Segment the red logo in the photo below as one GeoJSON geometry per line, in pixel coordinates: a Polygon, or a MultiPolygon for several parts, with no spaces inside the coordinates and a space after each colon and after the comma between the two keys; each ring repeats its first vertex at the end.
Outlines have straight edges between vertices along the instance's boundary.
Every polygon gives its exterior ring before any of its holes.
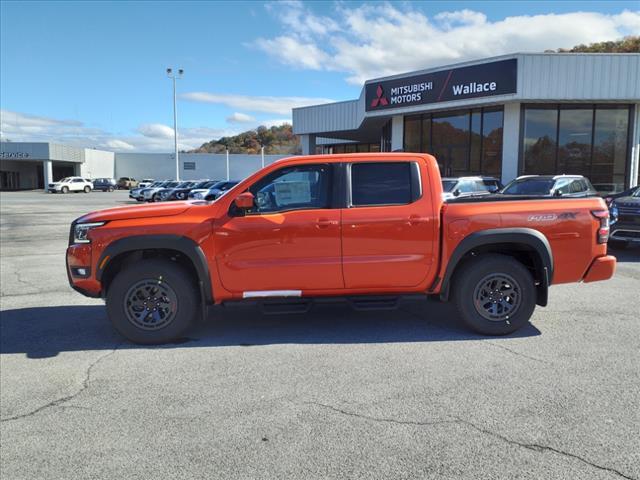
{"type": "Polygon", "coordinates": [[[379,105],[385,106],[389,104],[387,98],[383,95],[384,93],[383,89],[379,84],[376,90],[376,98],[373,99],[371,103],[371,107],[376,107],[379,105]]]}

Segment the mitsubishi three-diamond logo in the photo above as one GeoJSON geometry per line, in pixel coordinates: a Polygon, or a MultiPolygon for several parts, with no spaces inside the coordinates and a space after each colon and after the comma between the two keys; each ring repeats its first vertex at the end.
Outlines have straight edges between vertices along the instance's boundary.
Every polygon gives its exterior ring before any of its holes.
{"type": "Polygon", "coordinates": [[[373,99],[371,103],[371,108],[376,107],[379,105],[384,106],[388,105],[388,101],[384,94],[383,88],[379,85],[378,86],[376,90],[376,98],[373,99]]]}

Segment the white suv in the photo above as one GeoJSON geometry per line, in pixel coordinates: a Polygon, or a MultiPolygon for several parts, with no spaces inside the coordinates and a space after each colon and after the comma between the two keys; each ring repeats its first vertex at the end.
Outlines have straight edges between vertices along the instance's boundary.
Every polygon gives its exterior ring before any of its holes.
{"type": "Polygon", "coordinates": [[[71,192],[82,192],[89,193],[93,188],[92,182],[86,179],[79,177],[67,177],[60,180],[60,181],[48,184],[47,191],[53,193],[61,193],[65,194],[71,192]]]}

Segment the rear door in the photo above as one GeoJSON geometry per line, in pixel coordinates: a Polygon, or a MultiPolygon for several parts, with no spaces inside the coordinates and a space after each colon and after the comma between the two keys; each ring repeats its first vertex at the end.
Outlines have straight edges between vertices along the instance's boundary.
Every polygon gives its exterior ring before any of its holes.
{"type": "Polygon", "coordinates": [[[342,209],[342,243],[344,280],[346,288],[372,288],[387,289],[391,287],[411,287],[422,283],[432,269],[437,238],[437,228],[430,195],[423,191],[423,185],[429,186],[426,167],[416,162],[403,160],[384,162],[355,162],[347,165],[347,208],[342,209]]]}

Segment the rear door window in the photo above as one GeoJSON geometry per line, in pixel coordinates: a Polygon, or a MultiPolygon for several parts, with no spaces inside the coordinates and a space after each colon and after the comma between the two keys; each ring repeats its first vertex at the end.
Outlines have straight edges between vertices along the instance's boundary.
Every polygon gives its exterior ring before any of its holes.
{"type": "Polygon", "coordinates": [[[410,204],[420,193],[413,191],[417,189],[414,181],[412,183],[412,162],[391,162],[385,163],[378,162],[374,163],[355,163],[351,165],[351,206],[399,205],[410,204]]]}

